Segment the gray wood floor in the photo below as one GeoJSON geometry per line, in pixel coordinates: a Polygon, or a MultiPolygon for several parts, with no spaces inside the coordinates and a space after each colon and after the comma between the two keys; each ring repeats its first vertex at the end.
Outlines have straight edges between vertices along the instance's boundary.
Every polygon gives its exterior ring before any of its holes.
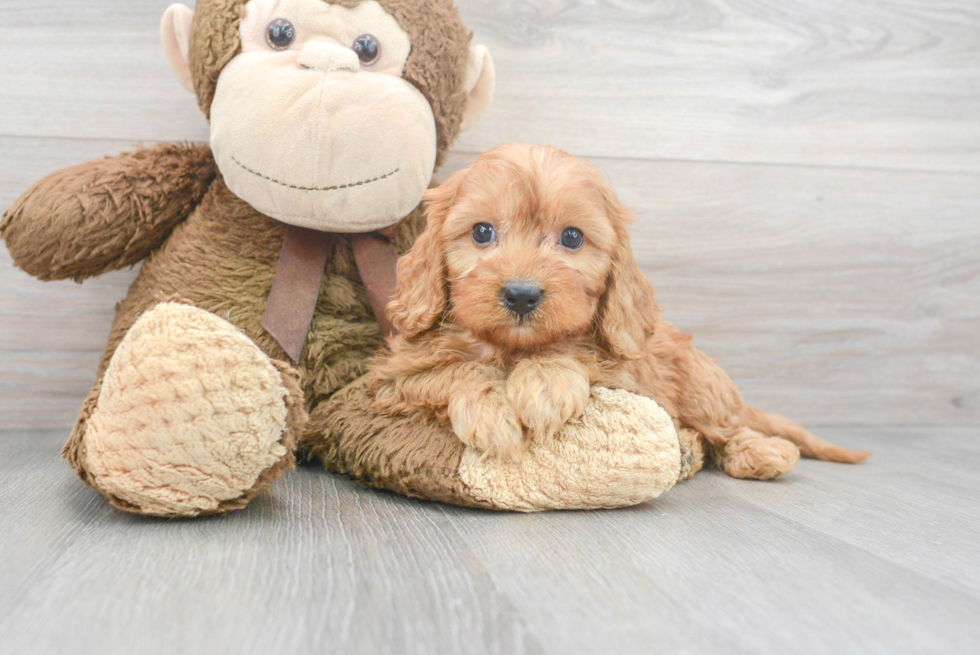
{"type": "Polygon", "coordinates": [[[854,467],[805,460],[793,475],[775,483],[737,481],[713,471],[681,484],[657,501],[623,511],[529,515],[498,515],[431,504],[364,489],[347,479],[314,469],[299,470],[276,485],[274,494],[227,518],[199,521],[166,521],[134,518],[110,509],[95,492],[83,489],[57,457],[61,432],[0,434],[0,651],[7,653],[293,653],[974,653],[980,651],[980,488],[980,441],[975,430],[951,428],[834,429],[825,435],[848,445],[879,450],[866,465],[854,467]]]}
{"type": "MultiPolygon", "coordinates": [[[[549,142],[596,161],[638,216],[633,246],[668,315],[731,373],[751,403],[792,415],[838,443],[878,451],[860,468],[805,461],[794,475],[777,483],[738,482],[712,471],[681,485],[656,502],[626,511],[515,516],[468,511],[377,493],[321,471],[299,470],[244,512],[215,521],[163,522],[122,515],[77,481],[57,453],[93,378],[114,309],[137,270],[115,272],[85,284],[37,282],[17,270],[0,246],[0,653],[652,653],[980,653],[980,207],[980,2],[966,0],[456,0],[477,41],[492,49],[498,73],[497,99],[482,122],[458,142],[441,178],[503,141],[549,142]]],[[[207,139],[207,126],[192,97],[172,78],[159,44],[158,19],[171,0],[1,0],[0,23],[11,27],[0,41],[0,211],[45,173],[144,142],[207,139]]]]}

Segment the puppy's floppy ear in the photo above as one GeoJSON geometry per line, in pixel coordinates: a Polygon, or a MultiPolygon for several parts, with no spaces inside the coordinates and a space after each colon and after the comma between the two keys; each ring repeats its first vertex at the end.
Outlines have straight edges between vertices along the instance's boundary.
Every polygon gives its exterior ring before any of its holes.
{"type": "Polygon", "coordinates": [[[612,268],[600,309],[600,331],[602,340],[612,355],[625,359],[638,359],[646,355],[646,344],[652,335],[659,315],[659,310],[655,302],[653,286],[639,268],[632,251],[629,233],[629,225],[635,218],[632,212],[622,204],[608,187],[602,186],[601,191],[607,214],[616,231],[617,245],[613,257],[612,268]]]}
{"type": "Polygon", "coordinates": [[[427,225],[410,250],[399,259],[397,267],[397,285],[395,298],[387,305],[387,312],[399,334],[411,338],[432,327],[444,313],[448,300],[448,285],[441,233],[446,217],[454,203],[462,178],[462,170],[437,188],[428,190],[422,199],[426,206],[427,225]]]}

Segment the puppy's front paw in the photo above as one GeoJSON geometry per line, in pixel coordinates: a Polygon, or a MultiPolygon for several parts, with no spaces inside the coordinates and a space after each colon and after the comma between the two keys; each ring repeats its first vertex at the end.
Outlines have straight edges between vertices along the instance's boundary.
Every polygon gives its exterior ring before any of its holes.
{"type": "Polygon", "coordinates": [[[372,411],[389,416],[393,416],[406,410],[408,405],[403,396],[399,393],[393,381],[387,380],[381,381],[369,380],[369,383],[373,397],[371,408],[372,411]]]}
{"type": "Polygon", "coordinates": [[[583,366],[571,360],[559,362],[545,362],[529,359],[518,363],[507,380],[507,398],[516,411],[521,423],[526,426],[534,437],[550,438],[556,433],[571,419],[580,417],[584,411],[590,395],[590,386],[583,366]]]}
{"type": "Polygon", "coordinates": [[[454,394],[448,405],[448,414],[454,431],[463,443],[483,453],[513,461],[517,461],[524,452],[523,433],[518,417],[514,410],[507,402],[501,384],[477,394],[454,394]]]}

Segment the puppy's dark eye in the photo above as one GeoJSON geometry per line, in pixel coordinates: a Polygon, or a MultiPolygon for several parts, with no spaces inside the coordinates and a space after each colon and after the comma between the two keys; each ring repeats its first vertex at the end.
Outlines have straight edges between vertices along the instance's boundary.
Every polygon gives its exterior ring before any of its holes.
{"type": "Polygon", "coordinates": [[[488,223],[480,223],[475,225],[472,231],[472,238],[474,242],[480,245],[485,245],[491,243],[495,237],[495,231],[492,225],[488,223]]]}
{"type": "Polygon", "coordinates": [[[274,50],[286,50],[292,45],[296,37],[295,29],[292,23],[285,19],[280,18],[272,21],[267,26],[265,35],[267,44],[274,50]]]}
{"type": "Polygon", "coordinates": [[[377,38],[369,34],[365,34],[356,38],[352,45],[353,51],[357,54],[361,64],[368,66],[375,63],[380,56],[381,50],[381,45],[377,38]]]}
{"type": "Polygon", "coordinates": [[[561,245],[566,248],[573,250],[581,248],[584,242],[584,234],[579,229],[570,227],[565,229],[562,233],[560,240],[561,245]]]}

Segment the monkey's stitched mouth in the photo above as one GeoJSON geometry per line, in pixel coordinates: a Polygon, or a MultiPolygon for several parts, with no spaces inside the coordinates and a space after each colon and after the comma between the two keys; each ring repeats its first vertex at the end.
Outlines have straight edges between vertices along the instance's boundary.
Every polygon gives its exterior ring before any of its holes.
{"type": "Polygon", "coordinates": [[[256,171],[244,165],[232,155],[233,161],[244,170],[258,177],[288,188],[305,191],[326,191],[339,190],[361,186],[385,179],[392,176],[400,171],[399,167],[383,175],[371,179],[339,185],[324,187],[307,187],[296,185],[281,181],[256,171]]]}

